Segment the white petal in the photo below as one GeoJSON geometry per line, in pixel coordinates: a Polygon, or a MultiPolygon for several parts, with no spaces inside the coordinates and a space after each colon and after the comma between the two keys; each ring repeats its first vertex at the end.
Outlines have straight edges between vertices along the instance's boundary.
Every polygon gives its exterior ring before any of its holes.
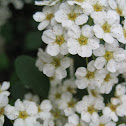
{"type": "Polygon", "coordinates": [[[107,69],[111,72],[116,72],[116,63],[114,59],[110,59],[112,60],[108,61],[107,65],[107,69]]]}
{"type": "Polygon", "coordinates": [[[98,38],[94,37],[90,38],[88,40],[88,45],[90,45],[93,50],[98,49],[100,47],[99,42],[100,44],[100,40],[98,38]]]}
{"type": "Polygon", "coordinates": [[[53,32],[57,35],[62,35],[63,33],[63,27],[60,25],[58,24],[53,27],[53,32]]]}
{"type": "Polygon", "coordinates": [[[59,45],[55,43],[53,44],[49,44],[47,47],[47,53],[52,56],[55,56],[59,54],[60,50],[59,49],[59,45]]]}
{"type": "Polygon", "coordinates": [[[61,66],[65,69],[69,67],[70,65],[70,60],[71,62],[70,58],[66,57],[64,57],[61,61],[61,66]]]}
{"type": "Polygon", "coordinates": [[[67,43],[63,43],[60,47],[60,52],[63,56],[64,55],[68,54],[68,50],[67,43]]]}
{"type": "Polygon", "coordinates": [[[77,25],[81,25],[85,24],[88,20],[88,16],[84,14],[83,14],[79,16],[78,16],[75,21],[75,22],[77,25]]]}
{"type": "Polygon", "coordinates": [[[81,115],[81,119],[86,122],[89,123],[91,119],[90,116],[91,116],[88,112],[84,113],[86,112],[82,112],[81,115]]]}
{"type": "Polygon", "coordinates": [[[10,85],[10,82],[5,81],[2,83],[1,90],[4,91],[6,90],[9,89],[10,85]]]}
{"type": "Polygon", "coordinates": [[[75,82],[78,88],[81,89],[85,89],[88,85],[88,81],[86,79],[82,79],[80,80],[76,80],[75,82]]]}
{"type": "Polygon", "coordinates": [[[33,16],[33,19],[37,22],[42,22],[46,17],[44,13],[40,12],[36,12],[33,16]]]}
{"type": "Polygon", "coordinates": [[[99,39],[103,38],[104,33],[103,30],[100,25],[94,25],[93,29],[95,33],[96,37],[101,38],[99,39]]]}
{"type": "Polygon", "coordinates": [[[103,57],[100,57],[96,58],[96,59],[94,64],[97,69],[101,69],[105,66],[106,62],[105,58],[103,57]]]}
{"type": "Polygon", "coordinates": [[[19,111],[24,111],[25,109],[23,104],[20,100],[19,98],[18,100],[16,100],[15,104],[15,108],[19,111]]]}
{"type": "Polygon", "coordinates": [[[61,80],[62,79],[66,77],[67,75],[67,74],[66,70],[61,67],[60,67],[56,69],[56,78],[61,80]]]}
{"type": "Polygon", "coordinates": [[[53,30],[47,30],[45,31],[44,31],[42,36],[42,40],[47,44],[54,42],[56,40],[56,36],[55,35],[52,31],[53,30]]]}
{"type": "Polygon", "coordinates": [[[93,51],[93,54],[96,56],[103,56],[105,54],[105,50],[104,45],[101,44],[99,48],[93,51]]]}
{"type": "Polygon", "coordinates": [[[82,77],[84,77],[87,73],[87,72],[86,68],[82,67],[79,67],[76,71],[75,75],[77,78],[82,77]]]}
{"type": "Polygon", "coordinates": [[[79,47],[79,44],[77,40],[70,38],[67,42],[68,49],[69,53],[74,54],[72,55],[77,54],[77,51],[79,47]]]}
{"type": "Polygon", "coordinates": [[[105,33],[103,37],[104,41],[111,44],[112,43],[114,42],[114,38],[113,38],[112,34],[108,33],[105,33]]]}
{"type": "Polygon", "coordinates": [[[77,50],[79,56],[84,57],[90,57],[92,55],[92,51],[91,47],[90,47],[87,45],[83,46],[81,46],[80,49],[77,50]]]}
{"type": "Polygon", "coordinates": [[[42,22],[38,25],[38,30],[41,31],[45,29],[49,24],[49,21],[46,21],[46,20],[42,22]]]}
{"type": "Polygon", "coordinates": [[[55,67],[51,64],[45,64],[43,68],[43,73],[49,77],[52,77],[54,75],[55,67]]]}
{"type": "Polygon", "coordinates": [[[88,37],[93,37],[94,33],[93,31],[93,27],[88,25],[84,25],[82,28],[82,32],[83,36],[88,37]]]}

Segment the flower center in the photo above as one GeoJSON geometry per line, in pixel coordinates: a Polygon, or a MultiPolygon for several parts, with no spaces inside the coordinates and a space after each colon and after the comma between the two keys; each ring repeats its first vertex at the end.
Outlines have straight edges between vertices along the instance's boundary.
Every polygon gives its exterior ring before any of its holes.
{"type": "Polygon", "coordinates": [[[96,111],[95,110],[94,106],[89,106],[88,108],[88,112],[91,114],[92,114],[96,111]]]}
{"type": "Polygon", "coordinates": [[[96,4],[93,6],[94,10],[94,11],[99,12],[97,11],[102,11],[102,6],[98,4],[96,4]]]}
{"type": "Polygon", "coordinates": [[[1,117],[4,113],[4,107],[0,108],[0,115],[1,117]]]}
{"type": "Polygon", "coordinates": [[[105,126],[105,124],[99,124],[99,126],[105,126]]]}
{"type": "Polygon", "coordinates": [[[117,107],[117,105],[110,104],[109,106],[112,111],[115,112],[117,107]]]}
{"type": "Polygon", "coordinates": [[[107,23],[106,23],[102,26],[102,30],[103,29],[105,33],[109,33],[110,31],[111,26],[107,23]]]}
{"type": "Polygon", "coordinates": [[[79,41],[80,45],[87,45],[87,43],[88,39],[86,37],[82,36],[79,38],[78,39],[78,43],[79,41]]]}
{"type": "Polygon", "coordinates": [[[75,20],[77,17],[77,13],[72,12],[68,14],[68,18],[73,21],[75,21],[75,20]]]}
{"type": "Polygon", "coordinates": [[[81,3],[85,0],[74,0],[81,3]]]}
{"type": "Polygon", "coordinates": [[[41,109],[39,105],[38,108],[38,113],[41,112],[41,109]]]}
{"type": "Polygon", "coordinates": [[[119,8],[117,8],[116,11],[121,17],[122,14],[122,10],[119,8]]]}
{"type": "Polygon", "coordinates": [[[126,40],[126,30],[124,28],[123,33],[126,40]]]}
{"type": "Polygon", "coordinates": [[[75,101],[71,100],[72,101],[68,102],[68,107],[69,107],[73,108],[75,105],[76,104],[75,101]]]}
{"type": "Polygon", "coordinates": [[[19,118],[25,119],[29,116],[28,115],[25,111],[21,111],[19,114],[19,118]]]}
{"type": "Polygon", "coordinates": [[[91,93],[95,98],[97,95],[97,94],[95,90],[93,89],[92,88],[91,93]]]}
{"type": "Polygon", "coordinates": [[[88,72],[86,76],[88,79],[93,79],[94,77],[94,72],[88,72]]]}
{"type": "Polygon", "coordinates": [[[56,120],[57,119],[60,117],[60,111],[56,110],[57,111],[52,111],[52,113],[56,120]]]}
{"type": "Polygon", "coordinates": [[[110,74],[107,74],[104,80],[105,81],[107,82],[110,81],[111,77],[110,74]]]}
{"type": "Polygon", "coordinates": [[[59,67],[60,65],[60,60],[58,59],[53,59],[53,60],[52,64],[56,67],[59,67]]]}
{"type": "Polygon", "coordinates": [[[50,21],[54,16],[53,14],[49,14],[46,16],[46,20],[50,21]]]}
{"type": "Polygon", "coordinates": [[[60,99],[61,98],[61,94],[60,93],[56,93],[55,96],[56,99],[60,99]]]}
{"type": "Polygon", "coordinates": [[[108,51],[107,50],[104,56],[104,58],[108,61],[112,59],[113,57],[113,53],[108,51]]]}
{"type": "Polygon", "coordinates": [[[63,44],[65,41],[63,35],[59,36],[56,36],[56,42],[59,46],[63,44]]]}
{"type": "Polygon", "coordinates": [[[69,86],[68,88],[67,86],[67,91],[71,93],[76,93],[76,90],[69,86]]]}

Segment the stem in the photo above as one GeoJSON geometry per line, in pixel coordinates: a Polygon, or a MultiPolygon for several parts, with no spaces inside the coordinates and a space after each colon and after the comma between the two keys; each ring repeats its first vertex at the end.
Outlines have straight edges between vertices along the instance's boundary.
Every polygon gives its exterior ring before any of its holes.
{"type": "Polygon", "coordinates": [[[86,63],[88,66],[88,58],[86,56],[86,63]]]}

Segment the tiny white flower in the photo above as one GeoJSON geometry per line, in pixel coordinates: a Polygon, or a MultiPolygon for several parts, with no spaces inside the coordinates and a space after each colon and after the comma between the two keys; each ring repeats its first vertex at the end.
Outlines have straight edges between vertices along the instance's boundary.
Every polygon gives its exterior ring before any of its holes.
{"type": "Polygon", "coordinates": [[[71,28],[71,26],[75,24],[77,25],[81,25],[85,24],[88,20],[88,16],[83,13],[83,9],[78,6],[72,5],[74,6],[72,6],[65,2],[66,3],[62,3],[60,6],[60,8],[55,14],[55,20],[60,23],[62,23],[63,28],[64,27],[71,28]]]}
{"type": "Polygon", "coordinates": [[[66,70],[70,65],[70,63],[71,59],[67,57],[65,57],[61,55],[57,55],[56,57],[52,57],[45,52],[44,53],[42,49],[39,49],[38,56],[38,58],[36,62],[36,66],[38,67],[41,72],[42,70],[44,74],[49,77],[54,77],[55,75],[56,79],[60,80],[66,77],[67,73],[66,70]]]}
{"type": "Polygon", "coordinates": [[[100,47],[93,52],[95,56],[99,56],[100,57],[96,58],[95,63],[96,64],[94,64],[97,69],[100,69],[104,67],[105,65],[109,71],[112,72],[116,72],[118,67],[117,68],[117,63],[123,62],[124,61],[126,56],[125,54],[125,50],[122,48],[118,48],[118,42],[115,40],[113,44],[109,44],[105,43],[105,45],[100,45],[100,47]]]}
{"type": "Polygon", "coordinates": [[[7,105],[5,108],[5,113],[7,117],[11,120],[15,120],[14,122],[14,126],[18,126],[20,123],[24,125],[26,124],[28,119],[32,116],[35,116],[38,112],[38,108],[36,104],[36,103],[30,101],[26,101],[22,102],[18,99],[17,101],[16,99],[15,106],[7,105]]]}
{"type": "Polygon", "coordinates": [[[90,124],[90,126],[116,126],[116,123],[110,120],[112,119],[106,116],[102,115],[102,116],[98,118],[98,120],[94,122],[92,121],[90,124]]]}
{"type": "Polygon", "coordinates": [[[75,113],[75,111],[76,99],[72,97],[72,94],[68,92],[64,93],[63,93],[61,97],[61,99],[58,104],[59,108],[59,109],[63,110],[66,116],[69,116],[75,113]]]}
{"type": "Polygon", "coordinates": [[[84,96],[81,102],[80,100],[76,105],[77,112],[81,114],[81,119],[86,122],[88,123],[92,121],[96,121],[99,117],[98,113],[97,112],[98,110],[102,110],[104,108],[104,104],[102,100],[95,98],[94,98],[90,96],[84,96]]]}
{"type": "Polygon", "coordinates": [[[49,24],[53,24],[53,22],[55,19],[54,20],[54,15],[58,8],[57,4],[56,6],[52,7],[45,6],[42,11],[43,12],[37,12],[33,15],[33,19],[37,22],[41,22],[40,23],[38,26],[38,30],[40,30],[40,31],[46,28],[49,24]]]}
{"type": "Polygon", "coordinates": [[[47,53],[52,56],[55,56],[60,53],[60,54],[64,55],[68,54],[68,50],[67,47],[68,49],[66,42],[68,37],[67,36],[66,32],[67,32],[61,25],[57,24],[56,26],[55,24],[52,30],[51,29],[47,30],[44,31],[42,37],[43,43],[44,41],[47,45],[48,43],[47,49],[47,53]]]}
{"type": "Polygon", "coordinates": [[[100,43],[99,38],[98,40],[95,36],[94,38],[93,28],[92,26],[86,25],[83,26],[81,30],[80,27],[75,25],[68,31],[69,40],[68,38],[67,44],[69,53],[73,54],[73,55],[77,54],[82,57],[90,57],[92,55],[92,51],[98,48],[99,48],[99,41],[100,43]]]}
{"type": "Polygon", "coordinates": [[[108,0],[108,2],[111,8],[117,12],[120,16],[124,16],[125,18],[126,14],[126,10],[125,5],[126,7],[126,1],[124,0],[108,0]]]}
{"type": "Polygon", "coordinates": [[[48,100],[43,100],[38,108],[39,112],[38,110],[39,114],[38,112],[40,118],[43,120],[49,119],[51,116],[50,110],[52,109],[52,106],[50,101],[48,100]]]}
{"type": "Polygon", "coordinates": [[[99,70],[101,71],[96,70],[96,68],[94,66],[94,62],[93,60],[89,62],[87,66],[87,70],[85,67],[79,67],[76,71],[75,76],[77,77],[76,82],[75,82],[78,88],[80,89],[84,89],[90,85],[91,86],[96,86],[96,85],[98,86],[102,84],[100,83],[102,83],[105,76],[104,71],[104,69],[99,70]]]}
{"type": "Polygon", "coordinates": [[[32,93],[28,93],[24,95],[24,99],[27,100],[32,101],[38,104],[40,103],[40,99],[38,95],[33,95],[32,93]]]}
{"type": "Polygon", "coordinates": [[[109,12],[100,12],[94,13],[90,16],[93,18],[95,24],[93,28],[94,31],[96,36],[97,37],[104,40],[104,41],[108,43],[112,43],[114,42],[114,38],[116,38],[122,43],[126,43],[124,42],[123,42],[118,39],[122,34],[122,26],[118,23],[120,22],[120,18],[118,14],[114,11],[112,10],[107,11],[109,12]]]}

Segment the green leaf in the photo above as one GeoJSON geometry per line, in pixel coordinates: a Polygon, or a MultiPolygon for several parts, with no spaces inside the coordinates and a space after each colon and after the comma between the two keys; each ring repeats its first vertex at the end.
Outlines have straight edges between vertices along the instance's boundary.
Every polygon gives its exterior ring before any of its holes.
{"type": "Polygon", "coordinates": [[[15,62],[16,71],[17,75],[22,82],[27,88],[32,89],[34,93],[36,93],[42,97],[45,98],[48,96],[49,86],[49,80],[43,73],[39,72],[35,65],[35,61],[32,57],[26,56],[21,56],[17,58],[15,62]]]}
{"type": "Polygon", "coordinates": [[[42,43],[41,38],[41,33],[39,32],[31,32],[26,36],[25,41],[25,48],[29,50],[39,49],[37,48],[41,47],[42,43]]]}
{"type": "Polygon", "coordinates": [[[0,56],[0,69],[7,69],[9,65],[9,61],[8,57],[5,53],[1,53],[0,56]]]}
{"type": "MultiPolygon", "coordinates": [[[[19,81],[16,81],[18,82],[14,82],[11,86],[11,90],[10,88],[11,92],[12,98],[15,100],[19,98],[22,99],[23,99],[25,93],[26,95],[27,91],[23,84],[19,81]]],[[[11,98],[12,101],[10,101],[11,103],[11,105],[13,101],[11,98]]]]}

